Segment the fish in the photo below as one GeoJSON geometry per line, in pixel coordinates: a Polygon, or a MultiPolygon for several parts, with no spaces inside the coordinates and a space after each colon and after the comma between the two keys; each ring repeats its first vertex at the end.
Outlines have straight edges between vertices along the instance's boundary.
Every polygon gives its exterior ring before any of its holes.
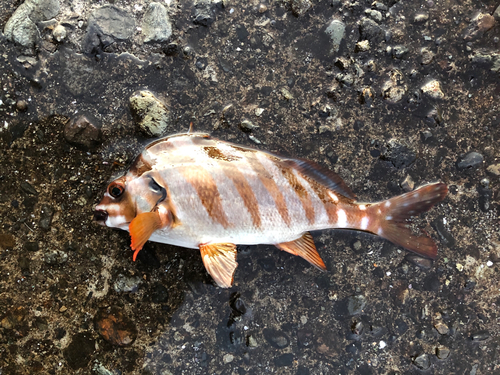
{"type": "Polygon", "coordinates": [[[327,229],[349,229],[371,233],[426,258],[435,259],[437,255],[437,244],[425,232],[415,233],[408,227],[409,219],[428,210],[446,197],[448,190],[446,183],[438,182],[424,185],[410,192],[379,202],[371,203],[359,202],[356,196],[338,174],[307,159],[282,157],[272,153],[216,139],[205,133],[193,132],[176,134],[153,141],[139,154],[126,173],[110,183],[94,212],[94,220],[104,226],[130,231],[133,262],[146,242],[150,241],[199,250],[206,269],[218,286],[228,288],[232,286],[237,265],[237,245],[272,244],[281,250],[303,258],[320,270],[326,271],[326,266],[318,252],[310,232],[327,229]]]}

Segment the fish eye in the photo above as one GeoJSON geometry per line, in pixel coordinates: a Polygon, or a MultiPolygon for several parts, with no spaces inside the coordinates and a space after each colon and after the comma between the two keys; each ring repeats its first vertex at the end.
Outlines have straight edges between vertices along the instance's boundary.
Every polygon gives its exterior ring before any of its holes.
{"type": "Polygon", "coordinates": [[[110,195],[114,198],[116,198],[120,197],[123,193],[125,189],[124,188],[122,185],[115,183],[110,185],[108,191],[110,195]]]}

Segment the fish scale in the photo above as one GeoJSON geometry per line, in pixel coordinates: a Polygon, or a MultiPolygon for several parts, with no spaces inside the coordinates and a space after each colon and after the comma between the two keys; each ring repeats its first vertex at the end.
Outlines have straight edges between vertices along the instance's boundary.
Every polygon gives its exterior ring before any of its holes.
{"type": "Polygon", "coordinates": [[[232,285],[236,263],[236,244],[273,244],[282,250],[302,257],[320,269],[326,268],[314,245],[310,231],[332,228],[356,229],[376,234],[421,255],[434,258],[438,248],[430,237],[412,233],[406,226],[406,220],[425,211],[446,197],[448,187],[441,183],[425,185],[412,192],[377,203],[360,203],[339,176],[310,161],[285,158],[266,152],[221,141],[200,133],[188,133],[168,137],[155,141],[145,148],[124,176],[112,182],[95,212],[95,218],[101,224],[130,231],[135,258],[147,240],[190,248],[199,248],[206,268],[220,287],[228,287],[232,285]]]}

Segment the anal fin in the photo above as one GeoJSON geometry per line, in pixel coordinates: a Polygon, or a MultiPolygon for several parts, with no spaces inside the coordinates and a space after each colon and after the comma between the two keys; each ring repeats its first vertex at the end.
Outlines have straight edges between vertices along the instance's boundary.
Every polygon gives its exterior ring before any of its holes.
{"type": "Polygon", "coordinates": [[[296,240],[279,244],[275,244],[279,249],[301,257],[322,271],[326,271],[326,267],[324,263],[316,249],[313,238],[309,232],[305,232],[301,237],[296,240]]]}
{"type": "Polygon", "coordinates": [[[236,261],[237,250],[236,249],[236,245],[231,243],[219,243],[217,244],[207,244],[199,246],[203,262],[207,271],[212,277],[219,287],[226,288],[231,287],[233,280],[233,276],[238,264],[236,261]]]}
{"type": "Polygon", "coordinates": [[[131,247],[134,251],[133,258],[134,262],[139,252],[150,237],[154,231],[161,228],[162,224],[160,216],[158,212],[146,212],[138,215],[133,219],[129,225],[129,230],[131,237],[131,247]]]}

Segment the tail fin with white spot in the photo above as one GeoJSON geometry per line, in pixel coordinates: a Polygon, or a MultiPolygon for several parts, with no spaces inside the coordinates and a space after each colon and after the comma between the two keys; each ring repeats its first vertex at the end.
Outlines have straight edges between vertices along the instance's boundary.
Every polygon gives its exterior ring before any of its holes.
{"type": "Polygon", "coordinates": [[[433,240],[425,234],[419,236],[412,233],[411,229],[406,227],[407,220],[428,210],[437,203],[441,201],[446,197],[448,190],[447,185],[443,183],[436,183],[423,186],[413,191],[390,199],[378,204],[381,212],[379,235],[398,245],[425,257],[435,259],[437,255],[437,246],[433,240]]]}

